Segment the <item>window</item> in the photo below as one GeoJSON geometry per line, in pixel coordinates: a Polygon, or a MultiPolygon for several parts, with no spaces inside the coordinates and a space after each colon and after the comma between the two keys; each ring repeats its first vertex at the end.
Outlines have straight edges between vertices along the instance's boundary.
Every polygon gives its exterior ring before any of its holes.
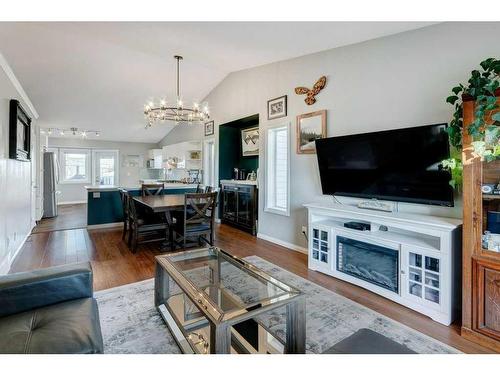
{"type": "Polygon", "coordinates": [[[66,183],[90,183],[90,151],[85,149],[60,149],[61,173],[61,182],[66,183]]]}
{"type": "Polygon", "coordinates": [[[290,156],[289,141],[289,124],[272,127],[267,130],[266,153],[266,204],[265,210],[271,212],[288,216],[289,212],[289,160],[290,156]]]}

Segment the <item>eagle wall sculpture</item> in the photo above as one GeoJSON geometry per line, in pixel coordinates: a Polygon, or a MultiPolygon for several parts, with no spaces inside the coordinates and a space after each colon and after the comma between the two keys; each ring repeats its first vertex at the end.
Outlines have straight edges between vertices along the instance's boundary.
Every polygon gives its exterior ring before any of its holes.
{"type": "Polygon", "coordinates": [[[315,104],[316,100],[315,96],[325,87],[326,83],[326,76],[321,76],[318,80],[314,85],[312,89],[310,89],[306,87],[296,87],[294,92],[298,95],[306,95],[306,98],[304,100],[306,104],[310,105],[315,104]]]}

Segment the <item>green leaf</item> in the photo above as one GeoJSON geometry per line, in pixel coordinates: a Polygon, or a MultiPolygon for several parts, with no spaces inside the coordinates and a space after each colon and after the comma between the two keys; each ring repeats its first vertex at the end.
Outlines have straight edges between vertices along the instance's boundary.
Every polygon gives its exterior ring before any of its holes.
{"type": "Polygon", "coordinates": [[[487,104],[495,104],[497,100],[498,99],[494,96],[488,96],[486,100],[487,104]]]}
{"type": "Polygon", "coordinates": [[[495,121],[499,121],[500,123],[500,112],[498,112],[492,115],[492,120],[495,121]]]}
{"type": "Polygon", "coordinates": [[[464,89],[460,86],[457,86],[453,88],[452,91],[455,95],[457,95],[464,89]]]}
{"type": "Polygon", "coordinates": [[[456,103],[455,102],[459,99],[458,96],[454,95],[450,96],[446,99],[446,102],[452,104],[452,105],[456,103]]]}
{"type": "Polygon", "coordinates": [[[488,58],[480,63],[480,65],[484,70],[488,70],[491,66],[492,64],[495,60],[495,58],[488,58]]]}

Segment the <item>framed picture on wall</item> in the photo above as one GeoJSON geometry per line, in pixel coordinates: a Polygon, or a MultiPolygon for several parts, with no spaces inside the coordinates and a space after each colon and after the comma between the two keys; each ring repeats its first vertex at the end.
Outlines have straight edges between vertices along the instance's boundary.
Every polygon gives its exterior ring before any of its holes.
{"type": "Polygon", "coordinates": [[[241,130],[242,142],[242,156],[254,156],[259,155],[259,143],[260,145],[259,136],[259,127],[253,127],[241,130]]]}
{"type": "Polygon", "coordinates": [[[287,95],[283,96],[269,100],[267,106],[267,114],[268,120],[277,119],[277,118],[286,117],[287,115],[287,95]]]}
{"type": "Polygon", "coordinates": [[[22,108],[18,100],[10,99],[9,118],[9,158],[21,161],[31,161],[31,119],[22,108]]]}
{"type": "Polygon", "coordinates": [[[209,136],[214,134],[214,121],[211,121],[204,124],[204,134],[205,136],[209,136]]]}
{"type": "Polygon", "coordinates": [[[326,110],[322,110],[300,115],[297,116],[297,154],[316,153],[315,143],[315,139],[326,138],[327,134],[326,115],[326,110]]]}

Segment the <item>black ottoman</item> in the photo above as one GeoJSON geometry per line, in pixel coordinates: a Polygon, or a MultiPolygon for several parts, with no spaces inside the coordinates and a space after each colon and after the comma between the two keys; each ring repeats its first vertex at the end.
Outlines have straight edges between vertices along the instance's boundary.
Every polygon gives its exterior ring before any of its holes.
{"type": "Polygon", "coordinates": [[[339,342],[330,348],[323,352],[323,354],[415,354],[417,353],[400,344],[382,335],[369,329],[361,329],[350,336],[339,342]]]}

